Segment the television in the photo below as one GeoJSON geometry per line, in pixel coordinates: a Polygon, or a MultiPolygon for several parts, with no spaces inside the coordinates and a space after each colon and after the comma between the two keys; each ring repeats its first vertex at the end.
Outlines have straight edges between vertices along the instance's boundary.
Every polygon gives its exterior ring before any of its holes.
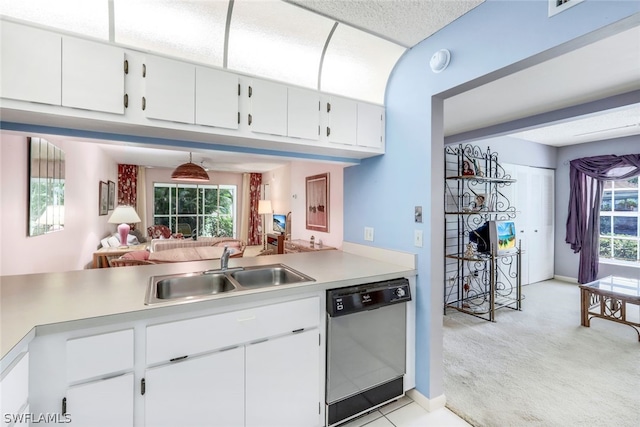
{"type": "Polygon", "coordinates": [[[517,251],[516,238],[516,229],[514,221],[504,220],[499,221],[488,221],[478,228],[469,233],[469,239],[472,243],[476,243],[478,253],[484,253],[488,254],[492,252],[495,255],[503,255],[513,253],[517,251]]]}
{"type": "Polygon", "coordinates": [[[493,251],[494,255],[501,255],[513,253],[517,251],[516,238],[516,229],[514,221],[502,220],[504,221],[489,221],[489,237],[490,245],[493,251]]]}
{"type": "Polygon", "coordinates": [[[273,217],[273,224],[272,228],[274,233],[278,233],[285,234],[286,232],[286,215],[284,214],[274,214],[273,217]]]}

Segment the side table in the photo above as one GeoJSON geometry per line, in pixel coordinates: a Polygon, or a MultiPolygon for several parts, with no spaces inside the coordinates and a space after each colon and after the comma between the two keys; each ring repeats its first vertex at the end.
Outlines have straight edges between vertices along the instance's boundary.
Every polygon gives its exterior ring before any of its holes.
{"type": "Polygon", "coordinates": [[[111,257],[118,257],[130,252],[138,251],[147,249],[148,245],[146,244],[132,245],[121,247],[116,247],[102,248],[98,250],[93,253],[93,268],[100,268],[109,267],[108,259],[111,257]]]}

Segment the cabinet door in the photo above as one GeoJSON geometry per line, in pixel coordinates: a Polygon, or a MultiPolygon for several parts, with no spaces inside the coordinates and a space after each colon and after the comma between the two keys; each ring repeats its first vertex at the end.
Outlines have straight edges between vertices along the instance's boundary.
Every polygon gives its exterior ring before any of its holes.
{"type": "Polygon", "coordinates": [[[316,426],[321,425],[319,410],[321,401],[320,390],[320,349],[318,328],[247,346],[246,351],[246,427],[283,427],[316,426]]]}
{"type": "Polygon", "coordinates": [[[195,66],[190,64],[151,56],[147,56],[145,62],[144,70],[145,80],[145,113],[147,118],[158,119],[193,124],[195,113],[195,66]]]}
{"type": "Polygon", "coordinates": [[[218,426],[231,427],[244,426],[244,347],[239,347],[234,349],[169,364],[150,369],[146,372],[145,381],[146,385],[145,396],[145,423],[146,427],[177,426],[185,427],[218,426]]]}
{"type": "Polygon", "coordinates": [[[250,101],[250,127],[253,132],[287,136],[287,87],[276,83],[258,80],[253,80],[250,85],[249,93],[250,101]]]}
{"type": "Polygon", "coordinates": [[[288,88],[288,137],[302,138],[312,140],[319,140],[320,112],[320,97],[318,93],[311,91],[295,88],[288,88]]]}
{"type": "Polygon", "coordinates": [[[132,373],[121,376],[75,386],[68,389],[66,397],[67,406],[66,408],[73,424],[78,426],[107,427],[119,426],[120,427],[133,426],[134,420],[134,377],[132,373]]]}
{"type": "Polygon", "coordinates": [[[0,27],[2,46],[0,50],[0,96],[4,98],[56,105],[61,105],[61,50],[62,36],[42,30],[32,28],[9,22],[3,21],[0,27]]]}
{"type": "Polygon", "coordinates": [[[0,409],[2,414],[16,414],[28,403],[29,389],[29,354],[25,353],[17,363],[7,372],[3,372],[3,377],[0,383],[0,409]]]}
{"type": "Polygon", "coordinates": [[[62,106],[119,114],[124,114],[124,51],[117,47],[68,37],[64,37],[62,53],[62,106]]]}
{"type": "Polygon", "coordinates": [[[360,146],[374,148],[382,148],[383,138],[384,112],[384,108],[380,106],[362,103],[359,103],[357,109],[357,145],[360,146]]]}
{"type": "Polygon", "coordinates": [[[357,136],[357,102],[346,99],[332,97],[327,108],[328,112],[328,123],[327,136],[329,142],[350,145],[355,145],[357,136]]]}
{"type": "Polygon", "coordinates": [[[219,127],[231,129],[238,129],[239,99],[238,86],[239,80],[237,75],[230,73],[202,67],[196,67],[196,92],[195,123],[202,125],[219,127]]]}

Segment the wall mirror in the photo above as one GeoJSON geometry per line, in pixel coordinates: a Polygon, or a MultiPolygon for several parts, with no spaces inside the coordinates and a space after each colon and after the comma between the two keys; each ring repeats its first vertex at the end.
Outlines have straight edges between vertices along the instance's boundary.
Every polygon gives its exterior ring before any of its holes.
{"type": "Polygon", "coordinates": [[[306,177],[306,229],[316,231],[329,232],[329,173],[322,174],[306,177]]]}
{"type": "Polygon", "coordinates": [[[43,138],[28,138],[29,144],[29,185],[28,236],[36,236],[64,229],[64,199],[65,177],[65,156],[62,150],[43,138]]]}

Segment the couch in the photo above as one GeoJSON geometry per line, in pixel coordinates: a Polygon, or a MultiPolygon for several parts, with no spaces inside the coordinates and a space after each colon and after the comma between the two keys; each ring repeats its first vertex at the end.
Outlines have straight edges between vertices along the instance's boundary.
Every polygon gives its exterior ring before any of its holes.
{"type": "Polygon", "coordinates": [[[152,239],[149,246],[149,252],[155,252],[172,249],[192,247],[213,246],[224,246],[226,245],[237,250],[229,257],[242,257],[247,244],[240,240],[228,237],[200,237],[196,240],[186,239],[152,239]]]}

